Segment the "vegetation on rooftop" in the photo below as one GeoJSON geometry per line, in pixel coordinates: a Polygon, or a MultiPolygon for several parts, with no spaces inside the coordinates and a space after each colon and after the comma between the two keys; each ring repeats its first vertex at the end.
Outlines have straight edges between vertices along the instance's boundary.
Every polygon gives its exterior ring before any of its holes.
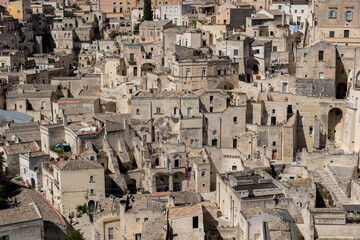
{"type": "Polygon", "coordinates": [[[65,11],[64,13],[64,17],[69,18],[71,18],[76,17],[74,13],[70,11],[65,11]]]}
{"type": "Polygon", "coordinates": [[[78,10],[83,10],[78,6],[80,5],[78,5],[75,3],[70,6],[70,7],[75,9],[78,10]]]}

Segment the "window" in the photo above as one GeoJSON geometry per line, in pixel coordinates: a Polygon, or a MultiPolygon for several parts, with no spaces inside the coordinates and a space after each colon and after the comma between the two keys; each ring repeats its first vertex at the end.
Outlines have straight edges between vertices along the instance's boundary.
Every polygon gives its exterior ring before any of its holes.
{"type": "Polygon", "coordinates": [[[140,109],[136,109],[136,115],[140,115],[140,109]]]}
{"type": "Polygon", "coordinates": [[[204,170],[201,172],[201,176],[205,176],[206,175],[206,171],[204,170]]]}
{"type": "Polygon", "coordinates": [[[233,139],[233,148],[237,148],[237,139],[233,139]]]}
{"type": "Polygon", "coordinates": [[[198,228],[198,216],[194,216],[196,217],[193,217],[193,226],[194,230],[196,228],[198,228]]]}
{"type": "Polygon", "coordinates": [[[332,9],[328,11],[328,18],[331,19],[336,19],[337,17],[337,10],[336,9],[332,9]]]}
{"type": "Polygon", "coordinates": [[[150,36],[153,36],[153,31],[150,31],[150,36]]]}
{"type": "Polygon", "coordinates": [[[132,53],[130,53],[130,62],[134,62],[134,54],[132,53]]]}
{"type": "Polygon", "coordinates": [[[158,114],[162,111],[161,110],[158,106],[156,109],[156,113],[158,114]]]}
{"type": "Polygon", "coordinates": [[[319,72],[319,78],[322,79],[324,78],[324,72],[319,72]]]}
{"type": "Polygon", "coordinates": [[[135,240],[141,240],[141,234],[139,233],[135,235],[135,240]]]}
{"type": "Polygon", "coordinates": [[[140,218],[136,218],[136,222],[140,222],[140,218]]]}
{"type": "Polygon", "coordinates": [[[5,236],[1,236],[0,239],[1,240],[10,240],[10,239],[9,235],[3,235],[5,236]]]}
{"type": "Polygon", "coordinates": [[[344,20],[349,20],[347,21],[353,20],[354,12],[352,11],[344,11],[344,20]]]}
{"type": "Polygon", "coordinates": [[[233,117],[233,123],[237,123],[237,117],[233,117]]]}
{"type": "Polygon", "coordinates": [[[277,46],[273,46],[273,52],[277,52],[277,46]]]}
{"type": "Polygon", "coordinates": [[[274,140],[272,144],[274,146],[276,146],[276,142],[274,140]]]}
{"type": "Polygon", "coordinates": [[[290,114],[293,112],[292,109],[292,105],[288,105],[287,109],[287,113],[290,114]]]}
{"type": "Polygon", "coordinates": [[[313,127],[311,125],[309,128],[309,135],[312,136],[313,134],[313,127]]]}
{"type": "Polygon", "coordinates": [[[234,56],[238,56],[238,50],[236,49],[234,49],[234,56]]]}
{"type": "Polygon", "coordinates": [[[287,93],[288,91],[288,83],[287,82],[283,82],[282,85],[282,91],[283,93],[287,93]]]}
{"type": "Polygon", "coordinates": [[[237,166],[233,165],[232,168],[233,171],[236,171],[237,170],[237,166]]]}
{"type": "Polygon", "coordinates": [[[274,109],[272,109],[272,113],[275,114],[276,110],[274,109]]]}
{"type": "Polygon", "coordinates": [[[306,73],[305,76],[306,80],[308,77],[308,75],[306,73]]]}
{"type": "Polygon", "coordinates": [[[175,160],[174,165],[174,167],[179,167],[179,160],[177,160],[179,159],[175,160]]]}
{"type": "Polygon", "coordinates": [[[112,228],[108,228],[108,238],[109,240],[113,240],[114,238],[114,229],[112,228]]]}
{"type": "Polygon", "coordinates": [[[156,158],[155,161],[155,165],[158,166],[159,166],[159,158],[156,158]]]}
{"type": "Polygon", "coordinates": [[[203,69],[202,72],[202,76],[205,76],[206,74],[206,70],[203,69]]]}
{"type": "Polygon", "coordinates": [[[218,70],[218,75],[221,75],[221,70],[218,70]]]}
{"type": "Polygon", "coordinates": [[[209,111],[212,112],[213,112],[213,107],[210,107],[209,111]]]}
{"type": "Polygon", "coordinates": [[[350,36],[349,31],[349,30],[344,30],[344,38],[349,38],[349,34],[350,36]]]}
{"type": "Polygon", "coordinates": [[[186,69],[186,77],[190,77],[190,69],[186,69]]]}
{"type": "Polygon", "coordinates": [[[95,190],[94,189],[90,189],[90,195],[95,195],[95,190]]]}
{"type": "Polygon", "coordinates": [[[329,33],[329,37],[332,38],[334,38],[335,33],[333,32],[335,31],[330,31],[329,33]]]}
{"type": "Polygon", "coordinates": [[[217,146],[217,139],[213,139],[212,142],[212,146],[217,146]]]}
{"type": "Polygon", "coordinates": [[[22,169],[24,170],[24,174],[26,174],[26,168],[22,169]]]}
{"type": "Polygon", "coordinates": [[[95,182],[95,178],[92,174],[90,177],[90,180],[88,180],[92,183],[95,182]]]}
{"type": "Polygon", "coordinates": [[[210,96],[210,104],[214,103],[213,102],[213,96],[210,96]]]}
{"type": "Polygon", "coordinates": [[[148,220],[148,218],[144,218],[144,222],[147,222],[148,220]]]}
{"type": "Polygon", "coordinates": [[[319,51],[318,54],[318,60],[320,61],[324,61],[324,51],[319,51]]]}
{"type": "Polygon", "coordinates": [[[187,112],[188,115],[191,116],[192,116],[193,112],[192,113],[192,108],[190,107],[188,107],[187,112]]]}
{"type": "Polygon", "coordinates": [[[255,52],[255,54],[260,54],[260,50],[258,49],[256,49],[255,52]]]}

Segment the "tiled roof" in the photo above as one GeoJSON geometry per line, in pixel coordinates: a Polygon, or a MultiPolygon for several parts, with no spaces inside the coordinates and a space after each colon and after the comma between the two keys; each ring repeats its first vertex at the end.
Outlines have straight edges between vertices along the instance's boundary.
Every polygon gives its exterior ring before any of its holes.
{"type": "Polygon", "coordinates": [[[201,202],[201,198],[195,192],[189,191],[183,191],[181,192],[176,192],[170,193],[174,200],[175,205],[192,204],[199,203],[201,202]]]}
{"type": "Polygon", "coordinates": [[[22,143],[6,146],[3,147],[7,155],[21,154],[29,152],[38,151],[40,150],[40,147],[34,142],[29,142],[27,143],[22,143]]]}
{"type": "Polygon", "coordinates": [[[180,218],[180,217],[196,215],[202,214],[202,207],[201,203],[197,203],[199,204],[180,207],[169,208],[169,219],[176,218],[180,218]]]}
{"type": "Polygon", "coordinates": [[[67,170],[86,169],[93,169],[102,168],[102,165],[96,161],[92,161],[84,159],[80,159],[82,160],[63,160],[56,162],[55,163],[56,166],[62,170],[67,170]]]}
{"type": "Polygon", "coordinates": [[[41,217],[36,211],[34,206],[25,206],[21,207],[17,207],[9,209],[0,210],[0,226],[3,225],[13,224],[18,223],[39,219],[41,219],[41,217]]]}

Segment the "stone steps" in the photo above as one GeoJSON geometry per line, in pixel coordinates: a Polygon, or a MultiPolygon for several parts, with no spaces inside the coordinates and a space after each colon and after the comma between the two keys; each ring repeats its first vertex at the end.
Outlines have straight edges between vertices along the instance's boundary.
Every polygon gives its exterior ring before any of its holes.
{"type": "Polygon", "coordinates": [[[332,194],[336,200],[342,204],[349,204],[350,202],[350,200],[341,189],[338,184],[335,180],[326,169],[323,169],[318,172],[320,175],[325,185],[332,194]]]}

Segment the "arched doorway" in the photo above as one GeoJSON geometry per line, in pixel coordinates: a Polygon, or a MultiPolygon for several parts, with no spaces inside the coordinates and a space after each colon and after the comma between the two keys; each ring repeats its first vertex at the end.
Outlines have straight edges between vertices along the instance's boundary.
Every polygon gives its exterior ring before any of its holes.
{"type": "Polygon", "coordinates": [[[35,179],[33,178],[31,178],[31,187],[34,188],[36,187],[35,179]]]}
{"type": "Polygon", "coordinates": [[[328,139],[332,141],[339,142],[341,141],[342,132],[343,128],[343,112],[338,108],[334,108],[330,110],[328,116],[328,139]]]}
{"type": "Polygon", "coordinates": [[[223,81],[221,82],[220,82],[216,88],[219,89],[227,90],[231,90],[234,89],[234,84],[228,81],[223,81]]]}
{"type": "Polygon", "coordinates": [[[159,192],[165,192],[169,191],[169,176],[168,176],[164,174],[159,174],[157,175],[156,176],[156,191],[159,192]]]}
{"type": "Polygon", "coordinates": [[[88,208],[90,213],[94,212],[95,208],[95,202],[92,200],[91,199],[88,203],[88,208]]]}
{"type": "Polygon", "coordinates": [[[339,83],[336,87],[336,98],[339,99],[345,99],[347,94],[347,85],[344,83],[339,83]]]}
{"type": "Polygon", "coordinates": [[[130,179],[128,182],[127,187],[130,193],[131,194],[135,194],[137,193],[136,180],[134,179],[130,179]]]}
{"type": "Polygon", "coordinates": [[[146,63],[141,66],[142,76],[145,76],[146,72],[153,72],[151,71],[155,70],[155,65],[154,65],[150,63],[146,63]]]}

